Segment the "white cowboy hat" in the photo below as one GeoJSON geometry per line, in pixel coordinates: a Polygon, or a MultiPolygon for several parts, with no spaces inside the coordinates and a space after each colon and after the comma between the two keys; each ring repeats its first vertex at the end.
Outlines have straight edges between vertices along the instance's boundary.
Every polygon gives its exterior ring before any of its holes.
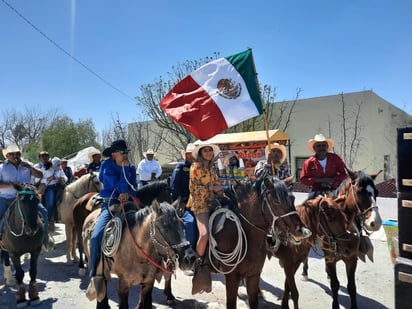
{"type": "Polygon", "coordinates": [[[332,149],[334,145],[334,141],[331,139],[326,139],[326,138],[323,134],[319,133],[321,134],[316,134],[314,138],[309,140],[308,143],[308,147],[311,152],[315,152],[313,146],[314,148],[314,144],[319,143],[325,142],[328,144],[328,148],[327,151],[331,150],[332,149]]]}
{"type": "Polygon", "coordinates": [[[196,144],[192,151],[192,155],[194,159],[197,159],[200,149],[206,147],[210,147],[213,149],[214,157],[215,158],[217,157],[220,152],[220,148],[217,145],[213,144],[205,143],[201,143],[197,145],[196,144]]]}
{"type": "Polygon", "coordinates": [[[56,157],[55,157],[50,161],[52,162],[52,166],[55,167],[59,167],[57,166],[61,165],[62,160],[60,158],[56,157]]]}
{"type": "Polygon", "coordinates": [[[101,152],[98,150],[91,150],[93,151],[89,152],[88,157],[90,162],[94,161],[93,160],[93,156],[99,154],[101,155],[101,152]]]}
{"type": "Polygon", "coordinates": [[[183,159],[186,159],[186,153],[192,153],[194,148],[195,148],[195,145],[193,143],[189,143],[186,147],[186,149],[181,151],[181,156],[182,154],[183,159]]]}
{"type": "Polygon", "coordinates": [[[143,156],[145,156],[145,158],[147,154],[151,155],[156,156],[157,153],[156,152],[155,153],[153,149],[149,149],[145,152],[143,152],[143,156]]]}
{"type": "Polygon", "coordinates": [[[6,148],[2,150],[2,152],[5,159],[7,157],[5,156],[9,153],[16,152],[21,152],[21,151],[17,145],[13,144],[11,145],[10,145],[6,148]]]}
{"type": "Polygon", "coordinates": [[[271,150],[276,149],[280,150],[282,154],[282,156],[280,160],[280,163],[284,162],[287,156],[287,151],[285,146],[277,143],[273,143],[266,146],[265,151],[265,156],[267,161],[269,154],[271,150]]]}

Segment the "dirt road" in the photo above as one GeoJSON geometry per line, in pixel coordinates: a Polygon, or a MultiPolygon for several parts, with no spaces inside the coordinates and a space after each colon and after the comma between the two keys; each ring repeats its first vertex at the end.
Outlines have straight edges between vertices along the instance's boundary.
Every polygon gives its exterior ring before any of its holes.
{"type": "MultiPolygon", "coordinates": [[[[40,309],[61,308],[70,308],[83,309],[94,308],[95,304],[86,298],[85,293],[89,278],[79,278],[77,271],[77,265],[66,265],[65,256],[64,227],[58,223],[56,237],[57,245],[54,251],[41,254],[39,263],[38,280],[39,293],[42,301],[36,308],[40,309]]],[[[359,261],[356,276],[359,308],[371,308],[375,309],[394,308],[394,274],[384,233],[380,231],[375,234],[373,241],[375,250],[374,255],[375,263],[359,261]]],[[[191,295],[191,277],[186,276],[178,270],[172,282],[172,287],[178,303],[173,308],[225,308],[225,294],[224,277],[220,275],[213,275],[213,291],[208,294],[191,295]]],[[[309,262],[309,275],[310,279],[307,283],[299,280],[301,269],[297,272],[297,282],[300,293],[300,308],[330,308],[331,302],[329,284],[324,271],[324,261],[316,253],[312,252],[309,262]]],[[[261,279],[262,297],[260,308],[280,308],[280,298],[282,294],[284,276],[277,259],[273,258],[265,263],[261,279]]],[[[14,289],[4,285],[3,270],[0,268],[0,309],[15,308],[14,289]]],[[[338,269],[341,286],[340,293],[341,308],[348,308],[350,303],[346,288],[346,277],[343,263],[338,263],[338,269]]],[[[163,282],[156,284],[153,295],[155,308],[169,308],[165,303],[165,298],[162,292],[163,282]]],[[[114,277],[109,283],[109,294],[111,307],[116,309],[117,305],[116,285],[118,280],[114,277]]],[[[245,287],[241,287],[239,291],[238,308],[247,308],[245,287]]],[[[131,308],[135,307],[138,301],[139,287],[134,287],[130,297],[131,308]]],[[[28,262],[24,264],[26,270],[25,282],[29,282],[28,269],[28,262]]]]}

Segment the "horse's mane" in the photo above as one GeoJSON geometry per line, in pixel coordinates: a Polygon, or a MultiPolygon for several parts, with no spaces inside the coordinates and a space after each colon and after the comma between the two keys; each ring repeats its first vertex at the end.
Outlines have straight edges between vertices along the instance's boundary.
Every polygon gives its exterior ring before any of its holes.
{"type": "Polygon", "coordinates": [[[84,186],[84,183],[89,181],[90,177],[94,175],[97,177],[98,177],[98,173],[97,172],[93,172],[93,174],[88,173],[81,176],[80,178],[73,182],[67,185],[68,186],[66,187],[70,189],[70,191],[75,192],[80,188],[84,186]]]}
{"type": "MultiPolygon", "coordinates": [[[[137,226],[135,225],[140,226],[144,221],[148,215],[149,215],[154,211],[152,207],[145,207],[135,211],[130,211],[130,212],[126,214],[130,227],[137,226]]],[[[159,208],[162,213],[166,216],[169,217],[169,216],[173,216],[175,212],[175,208],[167,202],[163,202],[159,204],[159,208]]]]}
{"type": "Polygon", "coordinates": [[[162,191],[168,189],[169,184],[165,181],[154,181],[156,182],[151,182],[136,191],[136,195],[140,200],[142,206],[146,206],[150,205],[156,196],[162,191]]]}

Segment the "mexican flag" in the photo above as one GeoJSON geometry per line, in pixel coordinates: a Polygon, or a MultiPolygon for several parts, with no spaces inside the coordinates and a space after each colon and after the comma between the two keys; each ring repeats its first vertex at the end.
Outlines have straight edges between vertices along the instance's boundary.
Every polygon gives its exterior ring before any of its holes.
{"type": "Polygon", "coordinates": [[[172,88],[169,92],[160,102],[160,106],[167,115],[190,131],[193,135],[202,140],[206,140],[228,128],[246,120],[262,114],[263,108],[257,82],[256,74],[251,50],[245,51],[228,57],[215,60],[204,65],[186,77],[172,88]]]}

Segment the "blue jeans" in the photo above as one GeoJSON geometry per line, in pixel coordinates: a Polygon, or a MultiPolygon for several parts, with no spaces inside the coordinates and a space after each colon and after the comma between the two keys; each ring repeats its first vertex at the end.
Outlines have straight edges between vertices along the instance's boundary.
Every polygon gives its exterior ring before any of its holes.
{"type": "Polygon", "coordinates": [[[181,218],[184,224],[184,233],[187,240],[189,241],[191,246],[193,250],[196,250],[196,247],[198,238],[198,234],[196,220],[191,210],[187,209],[186,209],[183,214],[181,218]]]}
{"type": "Polygon", "coordinates": [[[101,212],[99,216],[96,224],[93,231],[90,241],[90,277],[96,276],[96,271],[99,260],[101,250],[101,246],[105,227],[112,217],[112,216],[109,210],[109,203],[105,201],[102,204],[101,208],[101,212]]]}
{"type": "MultiPolygon", "coordinates": [[[[2,231],[4,222],[4,216],[8,208],[12,203],[15,199],[16,198],[8,199],[7,199],[0,197],[0,235],[2,235],[2,231]]],[[[48,237],[45,237],[49,234],[47,233],[48,229],[48,213],[46,208],[40,203],[38,205],[38,210],[43,218],[44,220],[44,229],[45,235],[44,240],[48,242],[48,237]]]]}
{"type": "Polygon", "coordinates": [[[56,198],[56,194],[55,187],[53,186],[47,186],[44,195],[44,200],[46,208],[48,212],[48,220],[50,221],[52,215],[55,210],[56,198]]]}

